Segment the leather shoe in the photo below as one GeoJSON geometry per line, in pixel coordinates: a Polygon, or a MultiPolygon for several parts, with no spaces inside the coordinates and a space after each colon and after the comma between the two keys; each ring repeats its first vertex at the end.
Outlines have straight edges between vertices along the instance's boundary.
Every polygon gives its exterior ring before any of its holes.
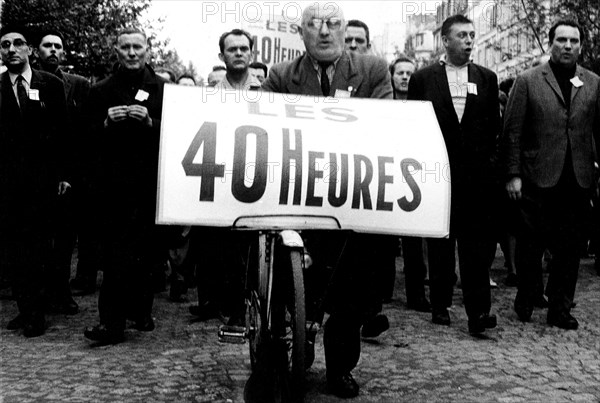
{"type": "Polygon", "coordinates": [[[468,329],[470,334],[478,334],[482,333],[487,329],[495,328],[497,325],[497,320],[496,315],[485,314],[481,314],[481,315],[473,319],[469,318],[468,323],[468,329]]]}
{"type": "Polygon", "coordinates": [[[41,315],[33,315],[31,319],[25,323],[23,330],[23,335],[28,338],[37,337],[42,335],[45,333],[46,323],[44,317],[41,315]]]}
{"type": "Polygon", "coordinates": [[[413,310],[420,312],[431,312],[431,307],[430,303],[425,296],[421,298],[417,299],[416,301],[412,301],[412,300],[407,302],[407,308],[413,310]]]}
{"type": "Polygon", "coordinates": [[[450,322],[450,317],[448,312],[446,308],[442,310],[433,310],[432,313],[432,322],[439,325],[450,326],[451,320],[450,322]]]}
{"type": "Polygon", "coordinates": [[[100,324],[95,326],[85,328],[84,332],[84,336],[92,341],[96,341],[104,345],[111,344],[116,344],[120,343],[124,341],[124,332],[122,331],[109,330],[104,324],[100,324]]]}
{"type": "Polygon", "coordinates": [[[547,324],[558,327],[562,329],[569,330],[578,330],[578,323],[577,319],[573,317],[570,313],[562,314],[563,315],[556,314],[549,312],[547,316],[547,324]]]}
{"type": "Polygon", "coordinates": [[[17,316],[8,322],[7,327],[8,330],[17,330],[22,328],[25,326],[26,322],[25,316],[22,314],[18,314],[17,316]]]}
{"type": "Polygon", "coordinates": [[[470,334],[479,334],[484,332],[485,331],[485,327],[481,318],[482,317],[476,317],[478,318],[470,319],[468,321],[468,330],[470,334]]]}
{"type": "Polygon", "coordinates": [[[486,329],[491,329],[496,327],[497,325],[497,318],[495,314],[483,314],[481,317],[483,324],[486,329]]]}
{"type": "Polygon", "coordinates": [[[377,337],[387,330],[389,329],[389,321],[386,315],[382,314],[378,314],[370,319],[363,325],[361,332],[362,337],[367,338],[373,338],[377,337]]]}
{"type": "Polygon", "coordinates": [[[136,321],[134,326],[132,327],[135,329],[139,331],[148,332],[153,331],[155,328],[155,324],[152,317],[147,317],[143,319],[136,321]]]}
{"type": "Polygon", "coordinates": [[[343,398],[352,398],[357,396],[359,392],[359,387],[358,385],[350,373],[349,373],[338,376],[327,376],[327,382],[328,388],[330,392],[338,397],[343,398]]]}

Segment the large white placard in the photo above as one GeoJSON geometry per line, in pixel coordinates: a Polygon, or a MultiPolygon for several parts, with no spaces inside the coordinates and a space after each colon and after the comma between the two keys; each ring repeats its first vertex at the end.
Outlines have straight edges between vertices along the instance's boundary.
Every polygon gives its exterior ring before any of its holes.
{"type": "Polygon", "coordinates": [[[166,85],[165,90],[161,137],[158,193],[157,224],[231,226],[237,218],[244,216],[281,215],[300,215],[334,217],[344,229],[373,233],[438,237],[447,237],[449,230],[450,176],[447,154],[442,136],[430,103],[346,98],[329,98],[256,92],[219,91],[213,88],[166,85]]]}

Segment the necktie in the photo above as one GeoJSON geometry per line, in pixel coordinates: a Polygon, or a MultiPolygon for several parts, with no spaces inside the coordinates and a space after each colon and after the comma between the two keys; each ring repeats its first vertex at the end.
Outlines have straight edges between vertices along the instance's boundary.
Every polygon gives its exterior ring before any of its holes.
{"type": "Polygon", "coordinates": [[[24,85],[23,86],[23,81],[24,79],[22,75],[19,75],[16,80],[17,84],[17,93],[19,104],[21,111],[22,114],[24,114],[25,108],[27,104],[28,99],[27,92],[24,85]]]}
{"type": "Polygon", "coordinates": [[[330,84],[329,79],[327,73],[327,68],[333,63],[329,62],[320,62],[318,63],[321,69],[321,89],[324,96],[329,96],[330,90],[330,84]]]}

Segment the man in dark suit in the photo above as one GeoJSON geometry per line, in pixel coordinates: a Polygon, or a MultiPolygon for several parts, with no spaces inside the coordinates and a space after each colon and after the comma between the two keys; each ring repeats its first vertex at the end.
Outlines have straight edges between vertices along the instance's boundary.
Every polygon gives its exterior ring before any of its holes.
{"type": "Polygon", "coordinates": [[[50,252],[51,232],[50,220],[52,207],[58,197],[65,194],[69,187],[68,168],[64,137],[69,134],[63,83],[51,74],[32,69],[28,62],[32,51],[27,42],[23,29],[6,27],[0,33],[0,53],[8,71],[0,76],[2,91],[0,142],[0,246],[1,264],[6,264],[12,272],[13,293],[18,305],[19,315],[8,323],[7,328],[12,330],[21,329],[26,337],[41,336],[45,331],[45,311],[42,299],[43,270],[50,252]]]}
{"type": "Polygon", "coordinates": [[[489,268],[494,257],[496,243],[494,239],[491,218],[494,209],[490,208],[494,187],[492,162],[496,139],[500,126],[497,77],[493,72],[470,61],[475,34],[473,23],[461,14],[446,19],[443,23],[441,32],[445,53],[440,62],[418,71],[413,74],[409,83],[408,100],[426,100],[431,101],[446,144],[449,159],[452,184],[450,234],[448,239],[428,239],[430,280],[430,297],[433,323],[450,326],[450,319],[447,307],[451,306],[455,274],[455,248],[458,244],[463,298],[468,320],[468,329],[471,334],[478,334],[496,326],[496,316],[489,314],[491,306],[489,268]]]}
{"type": "MultiPolygon", "coordinates": [[[[90,89],[89,81],[83,77],[62,72],[59,67],[64,58],[64,50],[62,34],[57,31],[47,31],[40,35],[36,50],[41,69],[58,77],[63,82],[67,104],[68,116],[74,134],[70,148],[74,159],[79,162],[75,168],[72,189],[59,199],[56,207],[53,240],[53,259],[47,270],[46,286],[50,306],[53,310],[67,314],[77,314],[79,305],[73,300],[69,284],[71,269],[71,259],[77,236],[76,226],[77,216],[82,213],[80,203],[83,192],[83,176],[81,171],[84,151],[80,145],[86,135],[82,115],[82,108],[90,89]]],[[[87,237],[79,237],[79,266],[85,266],[89,254],[88,249],[87,237]]]]}
{"type": "Polygon", "coordinates": [[[549,30],[550,61],[520,75],[513,86],[506,110],[504,136],[504,158],[509,179],[506,186],[510,199],[518,201],[521,223],[517,236],[516,257],[518,291],[515,301],[515,310],[522,321],[528,321],[532,315],[536,273],[544,248],[548,247],[552,254],[552,266],[546,291],[549,298],[547,323],[565,329],[577,329],[579,323],[570,313],[577,281],[579,262],[579,249],[585,233],[584,225],[589,222],[590,204],[594,181],[594,136],[597,148],[600,138],[600,77],[577,65],[583,34],[578,24],[572,21],[559,20],[549,30]]]}
{"type": "Polygon", "coordinates": [[[135,329],[142,331],[152,331],[155,325],[152,316],[153,294],[151,278],[152,268],[162,259],[166,260],[166,240],[162,238],[161,231],[154,223],[157,189],[158,157],[163,90],[166,80],[156,75],[146,62],[148,48],[147,37],[143,31],[134,28],[122,30],[118,35],[115,45],[118,61],[113,74],[92,87],[86,108],[91,126],[94,148],[99,152],[93,187],[102,209],[96,213],[101,215],[100,230],[104,262],[103,267],[103,279],[98,302],[100,324],[85,329],[84,336],[98,344],[115,344],[123,341],[127,317],[135,322],[135,329]]]}
{"type": "MultiPolygon", "coordinates": [[[[306,53],[295,60],[273,66],[262,88],[267,91],[296,94],[327,96],[349,96],[363,98],[392,98],[391,80],[386,62],[374,56],[358,55],[344,51],[345,20],[341,9],[331,3],[324,4],[314,3],[303,11],[300,33],[306,48],[306,53]]],[[[352,252],[343,256],[328,289],[326,308],[330,316],[325,326],[324,341],[327,372],[327,382],[331,392],[341,397],[355,397],[360,389],[350,373],[360,358],[360,330],[363,322],[380,309],[379,294],[372,273],[373,256],[369,253],[371,240],[369,236],[355,234],[350,237],[346,250],[352,252]]],[[[339,241],[329,233],[321,242],[314,242],[315,249],[311,250],[316,263],[327,259],[329,250],[340,250],[333,246],[339,241]]],[[[307,317],[310,313],[310,301],[307,301],[307,317]]],[[[311,294],[309,279],[306,293],[311,294]]]]}

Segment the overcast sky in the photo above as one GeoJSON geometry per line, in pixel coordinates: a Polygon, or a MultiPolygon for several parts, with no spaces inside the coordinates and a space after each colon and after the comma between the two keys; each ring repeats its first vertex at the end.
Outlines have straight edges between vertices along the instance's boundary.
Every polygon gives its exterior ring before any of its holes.
{"type": "MultiPolygon", "coordinates": [[[[225,1],[173,0],[153,0],[149,18],[165,17],[162,36],[171,38],[171,45],[185,62],[192,61],[204,79],[214,64],[221,64],[218,58],[218,39],[222,33],[238,27],[243,18],[256,18],[259,12],[266,16],[271,12],[279,14],[284,13],[289,21],[300,16],[298,15],[305,6],[314,2],[308,1],[225,1]]],[[[406,20],[406,15],[414,12],[435,10],[435,1],[356,1],[336,1],[343,9],[346,19],[360,19],[369,25],[372,37],[382,33],[385,23],[406,20]]]]}

